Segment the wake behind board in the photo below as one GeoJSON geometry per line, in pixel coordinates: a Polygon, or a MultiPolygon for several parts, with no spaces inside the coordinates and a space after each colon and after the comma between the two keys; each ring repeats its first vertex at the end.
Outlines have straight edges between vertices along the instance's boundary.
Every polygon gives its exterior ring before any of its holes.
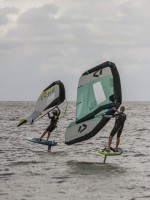
{"type": "Polygon", "coordinates": [[[98,153],[103,155],[106,156],[117,156],[122,154],[123,153],[123,149],[119,148],[118,147],[118,151],[116,153],[112,147],[110,150],[110,152],[107,152],[104,147],[103,149],[99,149],[98,152],[98,153]]]}
{"type": "Polygon", "coordinates": [[[31,142],[40,144],[49,146],[52,147],[50,146],[54,146],[58,145],[57,142],[53,141],[40,140],[39,138],[27,138],[27,140],[31,142]]]}

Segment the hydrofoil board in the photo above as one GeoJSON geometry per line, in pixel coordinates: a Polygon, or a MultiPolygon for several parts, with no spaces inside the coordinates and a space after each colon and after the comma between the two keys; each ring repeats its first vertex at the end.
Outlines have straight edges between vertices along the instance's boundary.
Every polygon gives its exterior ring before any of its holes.
{"type": "Polygon", "coordinates": [[[57,142],[53,141],[48,141],[41,139],[40,141],[40,138],[27,138],[27,140],[31,142],[40,144],[50,146],[54,146],[58,145],[57,142]]]}
{"type": "Polygon", "coordinates": [[[117,156],[122,154],[123,153],[123,149],[119,148],[118,147],[118,151],[114,151],[116,150],[113,148],[110,149],[110,152],[106,151],[106,148],[101,148],[103,149],[99,149],[98,152],[100,154],[101,154],[105,156],[117,156]]]}

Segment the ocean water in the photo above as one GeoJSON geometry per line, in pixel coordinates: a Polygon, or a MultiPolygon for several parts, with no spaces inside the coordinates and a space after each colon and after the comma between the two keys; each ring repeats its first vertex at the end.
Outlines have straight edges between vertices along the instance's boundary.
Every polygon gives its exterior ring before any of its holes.
{"type": "MultiPolygon", "coordinates": [[[[69,122],[75,118],[75,103],[69,102],[68,108],[65,117],[59,120],[58,127],[51,135],[51,139],[58,142],[58,146],[52,148],[52,153],[48,152],[46,146],[32,143],[26,140],[27,137],[39,137],[50,122],[46,116],[42,119],[38,121],[33,125],[24,125],[20,127],[16,126],[20,117],[27,116],[34,108],[36,102],[0,102],[0,200],[88,200],[121,200],[150,200],[150,116],[149,112],[150,108],[150,102],[123,102],[126,108],[127,120],[122,134],[120,146],[126,151],[120,156],[112,157],[108,157],[105,164],[103,162],[104,157],[97,152],[98,149],[106,145],[109,134],[114,124],[114,118],[94,137],[86,141],[74,145],[68,146],[64,144],[64,132],[69,122]]],[[[61,109],[66,109],[64,104],[61,109]]],[[[112,144],[115,145],[115,137],[112,144]]]]}

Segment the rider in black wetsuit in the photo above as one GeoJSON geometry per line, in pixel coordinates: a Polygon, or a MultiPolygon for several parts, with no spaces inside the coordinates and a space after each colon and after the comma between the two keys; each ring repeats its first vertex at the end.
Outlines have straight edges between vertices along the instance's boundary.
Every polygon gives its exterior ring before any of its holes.
{"type": "Polygon", "coordinates": [[[105,150],[110,151],[112,140],[115,134],[117,133],[117,136],[116,147],[115,151],[118,151],[118,147],[120,142],[120,138],[124,125],[126,118],[126,114],[124,113],[125,109],[125,107],[123,106],[120,107],[120,112],[116,110],[117,109],[115,108],[112,109],[117,111],[115,112],[118,112],[112,116],[113,115],[106,115],[103,117],[110,118],[115,117],[116,119],[114,127],[111,132],[109,138],[108,143],[108,147],[105,148],[107,149],[105,150]]]}
{"type": "Polygon", "coordinates": [[[53,113],[53,116],[50,116],[49,112],[48,115],[49,119],[51,119],[50,125],[48,126],[41,136],[40,139],[42,139],[46,133],[48,133],[47,140],[47,142],[49,138],[52,131],[57,127],[57,123],[59,119],[60,111],[60,110],[57,106],[57,111],[55,108],[52,113],[53,113]]]}

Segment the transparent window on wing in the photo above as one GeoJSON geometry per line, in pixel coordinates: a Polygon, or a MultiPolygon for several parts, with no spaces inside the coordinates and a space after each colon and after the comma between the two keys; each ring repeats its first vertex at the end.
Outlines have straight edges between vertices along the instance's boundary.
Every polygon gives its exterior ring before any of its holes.
{"type": "Polygon", "coordinates": [[[96,101],[97,104],[99,104],[103,103],[106,99],[106,97],[102,86],[101,82],[98,82],[93,84],[93,89],[96,101]]]}

